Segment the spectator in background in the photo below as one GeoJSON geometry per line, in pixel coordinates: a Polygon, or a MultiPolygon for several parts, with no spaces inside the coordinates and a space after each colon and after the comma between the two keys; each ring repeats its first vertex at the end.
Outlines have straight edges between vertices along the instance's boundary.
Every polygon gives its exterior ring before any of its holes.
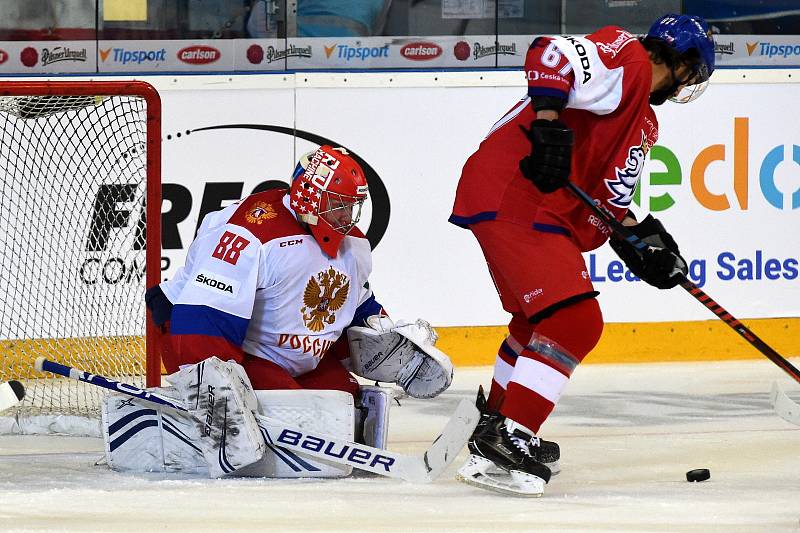
{"type": "MultiPolygon", "coordinates": [[[[296,22],[296,27],[287,27],[287,36],[308,37],[353,37],[377,35],[382,31],[391,0],[346,0],[338,2],[330,2],[323,0],[298,0],[296,22]]],[[[253,0],[246,26],[248,36],[255,38],[268,38],[277,36],[277,23],[279,6],[275,0],[253,0]]]]}

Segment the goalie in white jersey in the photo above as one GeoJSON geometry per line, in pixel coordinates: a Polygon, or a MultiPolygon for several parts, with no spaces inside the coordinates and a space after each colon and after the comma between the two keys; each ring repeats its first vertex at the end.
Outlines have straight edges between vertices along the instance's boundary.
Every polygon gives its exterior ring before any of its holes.
{"type": "Polygon", "coordinates": [[[188,252],[186,263],[172,279],[148,290],[147,298],[152,318],[168,336],[162,359],[169,373],[214,355],[223,360],[233,360],[243,366],[255,389],[336,389],[358,396],[359,386],[348,370],[370,379],[397,382],[415,397],[434,397],[449,386],[453,369],[446,357],[432,346],[436,335],[424,321],[397,327],[388,319],[369,288],[368,279],[372,268],[370,243],[356,226],[369,189],[362,168],[344,149],[325,146],[302,157],[294,172],[290,191],[273,190],[257,193],[220,211],[207,214],[188,252]],[[418,348],[399,359],[391,357],[392,344],[371,342],[392,330],[394,340],[418,348]],[[348,345],[342,334],[352,326],[357,326],[348,345]]]}

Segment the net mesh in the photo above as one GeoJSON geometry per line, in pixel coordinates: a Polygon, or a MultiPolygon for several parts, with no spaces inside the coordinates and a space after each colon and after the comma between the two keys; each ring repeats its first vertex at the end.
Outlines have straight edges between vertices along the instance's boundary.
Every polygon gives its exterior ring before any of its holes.
{"type": "Polygon", "coordinates": [[[38,356],[145,387],[145,348],[144,335],[146,152],[146,105],[144,99],[126,96],[32,96],[0,98],[0,381],[19,379],[26,387],[26,399],[12,412],[0,413],[2,417],[24,418],[51,415],[98,417],[102,390],[73,380],[37,374],[32,366],[38,356]]]}

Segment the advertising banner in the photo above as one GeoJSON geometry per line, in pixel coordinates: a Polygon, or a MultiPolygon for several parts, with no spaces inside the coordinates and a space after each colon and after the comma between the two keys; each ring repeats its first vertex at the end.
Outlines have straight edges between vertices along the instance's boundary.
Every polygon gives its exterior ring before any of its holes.
{"type": "MultiPolygon", "coordinates": [[[[377,296],[390,312],[402,317],[422,316],[439,325],[492,325],[506,322],[477,244],[469,232],[447,223],[461,166],[493,124],[525,91],[521,87],[497,87],[272,89],[228,91],[164,91],[164,195],[165,199],[164,276],[168,278],[181,263],[201,217],[254,190],[285,185],[299,155],[325,142],[344,146],[364,160],[371,187],[371,200],[360,225],[375,246],[372,282],[377,296]]],[[[657,109],[661,127],[660,142],[651,150],[632,209],[640,218],[651,212],[664,222],[689,262],[691,279],[739,317],[797,316],[800,309],[800,124],[774,118],[798,112],[794,85],[712,85],[701,99],[686,106],[667,104],[657,109]]],[[[587,270],[597,288],[607,322],[691,320],[710,319],[708,311],[680,290],[660,291],[636,280],[606,245],[585,255],[587,270]]]]}
{"type": "Polygon", "coordinates": [[[96,51],[97,47],[97,41],[1,41],[0,46],[0,73],[34,74],[63,73],[89,73],[97,71],[96,51]]]}
{"type": "Polygon", "coordinates": [[[716,57],[718,65],[723,66],[750,67],[795,67],[800,65],[800,36],[794,35],[715,35],[716,57]]]}
{"type": "Polygon", "coordinates": [[[235,69],[239,71],[253,71],[286,70],[287,60],[291,58],[304,58],[309,59],[313,58],[316,49],[317,54],[323,53],[320,45],[299,46],[294,44],[287,44],[285,39],[238,39],[234,41],[235,59],[235,69]]]}
{"type": "Polygon", "coordinates": [[[211,71],[234,71],[234,40],[123,40],[97,41],[97,67],[99,72],[149,72],[196,71],[200,72],[211,71]]]}

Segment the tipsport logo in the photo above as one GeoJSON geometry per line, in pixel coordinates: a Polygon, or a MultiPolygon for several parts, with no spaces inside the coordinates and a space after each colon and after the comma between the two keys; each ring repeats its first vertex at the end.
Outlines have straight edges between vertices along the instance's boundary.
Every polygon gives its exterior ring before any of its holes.
{"type": "Polygon", "coordinates": [[[165,61],[166,57],[166,49],[162,48],[159,50],[144,50],[140,49],[130,50],[123,48],[110,48],[106,49],[99,49],[99,55],[102,62],[107,62],[110,57],[111,62],[124,65],[131,63],[136,64],[159,62],[165,61]]]}
{"type": "MultiPolygon", "coordinates": [[[[688,166],[688,179],[694,199],[704,208],[713,211],[724,211],[732,209],[749,210],[751,198],[759,193],[769,205],[778,210],[791,210],[800,209],[800,188],[796,180],[788,183],[784,180],[778,185],[778,168],[781,167],[800,177],[800,147],[796,144],[779,144],[757,154],[751,147],[748,117],[735,117],[732,143],[710,145],[700,150],[688,166]],[[724,173],[733,182],[732,193],[712,191],[720,185],[709,187],[708,169],[712,166],[728,165],[724,173]],[[750,176],[750,162],[757,162],[757,175],[750,176]]],[[[650,159],[659,161],[665,170],[650,173],[649,184],[659,187],[659,194],[652,194],[646,201],[645,207],[651,211],[663,211],[675,205],[676,201],[662,186],[669,185],[677,186],[685,181],[685,169],[675,152],[665,146],[657,145],[650,150],[650,159]]],[[[637,187],[633,199],[637,205],[642,205],[641,187],[637,187]]]]}
{"type": "Polygon", "coordinates": [[[365,61],[375,58],[389,58],[389,44],[377,47],[360,46],[360,42],[356,42],[354,47],[346,44],[341,44],[330,46],[323,46],[326,58],[342,60],[346,62],[355,61],[365,61]]]}
{"type": "Polygon", "coordinates": [[[800,57],[800,44],[795,45],[789,44],[776,44],[769,42],[761,42],[749,43],[749,41],[746,45],[748,56],[765,56],[769,58],[777,57],[782,58],[786,58],[794,56],[800,57]]]}

